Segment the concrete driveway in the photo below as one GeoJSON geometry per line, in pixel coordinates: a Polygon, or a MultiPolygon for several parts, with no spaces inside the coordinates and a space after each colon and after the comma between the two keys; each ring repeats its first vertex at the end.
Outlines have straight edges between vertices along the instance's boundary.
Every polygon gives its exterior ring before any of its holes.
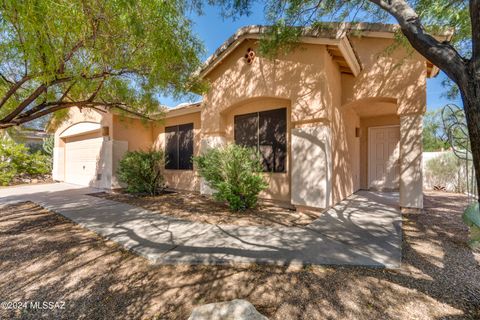
{"type": "Polygon", "coordinates": [[[305,227],[275,227],[216,225],[181,220],[130,205],[86,195],[99,190],[62,183],[0,188],[0,204],[23,201],[32,201],[73,221],[141,255],[155,263],[166,264],[226,264],[253,263],[283,265],[295,264],[338,265],[358,265],[362,266],[396,268],[400,266],[401,258],[401,215],[398,205],[398,193],[377,193],[362,191],[355,194],[324,213],[321,217],[305,227]]]}

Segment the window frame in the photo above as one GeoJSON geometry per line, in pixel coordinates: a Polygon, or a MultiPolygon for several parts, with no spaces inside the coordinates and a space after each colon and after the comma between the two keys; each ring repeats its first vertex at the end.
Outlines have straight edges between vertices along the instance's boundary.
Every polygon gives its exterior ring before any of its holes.
{"type": "Polygon", "coordinates": [[[289,130],[288,117],[288,111],[287,107],[279,107],[281,108],[268,109],[255,112],[246,113],[242,114],[235,114],[233,118],[233,140],[237,145],[238,136],[237,123],[237,119],[250,116],[256,116],[256,145],[250,147],[254,147],[262,156],[262,163],[265,167],[264,161],[264,157],[260,150],[260,131],[261,113],[268,113],[274,111],[278,111],[283,110],[285,117],[285,127],[284,134],[285,138],[284,149],[285,155],[283,163],[283,171],[274,171],[276,170],[269,171],[264,169],[263,172],[268,173],[276,173],[283,174],[288,173],[288,134],[289,130]]]}
{"type": "Polygon", "coordinates": [[[166,126],[164,131],[165,135],[165,161],[164,170],[172,170],[193,171],[193,163],[192,159],[194,155],[194,122],[174,125],[170,126],[166,126]],[[188,129],[184,132],[191,132],[191,140],[188,144],[192,146],[187,149],[191,149],[191,153],[190,157],[187,162],[189,163],[187,168],[180,167],[183,163],[180,150],[181,138],[181,127],[187,127],[188,125],[188,129]],[[174,146],[176,154],[176,165],[173,167],[169,166],[172,164],[167,163],[168,157],[170,153],[169,150],[169,143],[167,135],[170,131],[174,133],[175,140],[175,146],[174,146]]]}

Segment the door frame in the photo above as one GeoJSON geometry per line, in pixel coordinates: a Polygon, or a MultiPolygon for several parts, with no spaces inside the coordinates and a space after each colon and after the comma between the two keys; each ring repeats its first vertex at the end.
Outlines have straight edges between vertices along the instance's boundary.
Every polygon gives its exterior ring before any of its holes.
{"type": "MultiPolygon", "coordinates": [[[[370,177],[371,169],[370,171],[371,161],[371,141],[372,137],[371,133],[371,129],[388,128],[398,127],[400,130],[400,124],[396,125],[393,125],[375,126],[368,127],[368,131],[367,152],[367,188],[369,191],[371,187],[370,184],[371,182],[370,177]]],[[[399,144],[400,142],[400,136],[399,138],[399,144]]],[[[400,160],[400,154],[399,156],[399,162],[400,160]]]]}

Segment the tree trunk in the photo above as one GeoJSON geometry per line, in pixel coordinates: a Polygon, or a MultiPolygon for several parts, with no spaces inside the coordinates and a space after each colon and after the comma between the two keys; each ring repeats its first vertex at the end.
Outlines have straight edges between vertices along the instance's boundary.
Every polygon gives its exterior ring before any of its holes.
{"type": "Polygon", "coordinates": [[[459,84],[466,117],[473,159],[473,163],[475,170],[475,176],[476,180],[478,201],[480,201],[480,78],[475,76],[475,72],[471,72],[471,76],[468,82],[459,84]]]}

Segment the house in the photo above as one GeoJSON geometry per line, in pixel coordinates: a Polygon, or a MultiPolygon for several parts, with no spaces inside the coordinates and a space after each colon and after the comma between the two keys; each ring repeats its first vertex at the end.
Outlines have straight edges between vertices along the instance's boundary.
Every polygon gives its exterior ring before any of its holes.
{"type": "MultiPolygon", "coordinates": [[[[191,161],[191,156],[200,154],[203,150],[234,142],[258,148],[263,156],[269,188],[260,196],[300,207],[327,208],[360,189],[399,190],[401,207],[417,209],[423,207],[422,184],[422,116],[426,109],[426,79],[438,74],[438,69],[417,53],[394,44],[394,36],[399,26],[363,23],[359,24],[330,24],[329,28],[319,31],[304,29],[300,44],[292,51],[273,60],[258,56],[258,42],[266,27],[252,26],[242,28],[222,45],[206,62],[199,74],[211,84],[201,103],[188,104],[169,110],[162,121],[145,123],[139,119],[123,117],[118,114],[72,109],[69,120],[55,132],[54,180],[105,188],[119,187],[115,174],[120,159],[126,151],[151,148],[165,148],[170,160],[164,171],[168,187],[205,193],[211,192],[197,175],[191,161]]],[[[444,34],[438,37],[446,40],[450,35],[444,34]]]]}
{"type": "Polygon", "coordinates": [[[11,139],[16,143],[25,144],[30,150],[34,152],[34,151],[41,150],[43,145],[44,139],[49,138],[51,135],[43,130],[39,129],[31,128],[19,127],[15,127],[15,129],[10,131],[4,131],[5,137],[11,139]]]}

